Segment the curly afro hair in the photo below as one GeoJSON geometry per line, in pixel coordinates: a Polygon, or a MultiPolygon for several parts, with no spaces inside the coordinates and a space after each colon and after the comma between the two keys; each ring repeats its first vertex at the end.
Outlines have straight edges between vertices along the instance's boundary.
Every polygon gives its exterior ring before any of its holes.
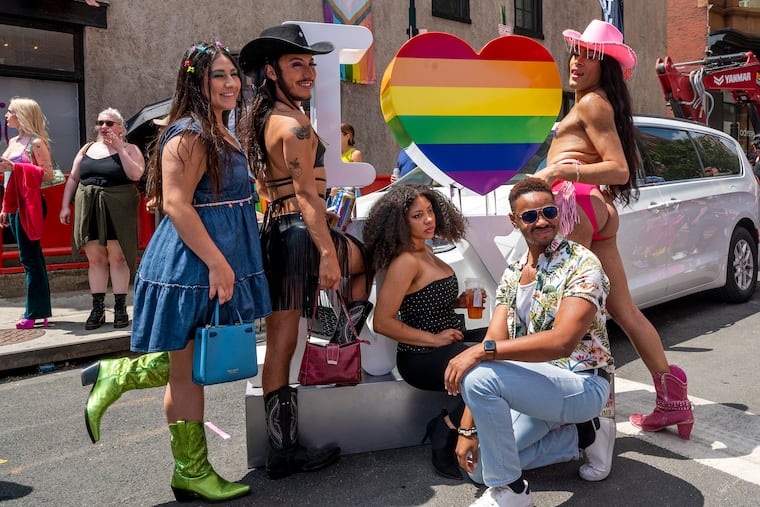
{"type": "Polygon", "coordinates": [[[412,249],[412,241],[407,216],[410,207],[417,197],[422,196],[428,199],[432,205],[436,220],[435,236],[448,241],[458,241],[465,236],[466,220],[452,202],[437,191],[425,186],[415,185],[403,185],[392,188],[374,204],[364,225],[363,232],[363,240],[367,251],[371,258],[370,264],[375,272],[388,267],[392,260],[402,252],[412,249]]]}

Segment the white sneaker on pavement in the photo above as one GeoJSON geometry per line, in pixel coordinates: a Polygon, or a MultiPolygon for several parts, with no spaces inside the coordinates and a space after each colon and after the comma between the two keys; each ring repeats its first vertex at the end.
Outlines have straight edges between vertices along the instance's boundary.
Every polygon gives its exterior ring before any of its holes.
{"type": "Polygon", "coordinates": [[[533,507],[533,501],[528,483],[524,479],[525,490],[521,493],[515,493],[509,486],[497,487],[489,487],[480,498],[470,505],[470,507],[533,507]]]}
{"type": "Polygon", "coordinates": [[[581,478],[587,481],[600,481],[606,478],[609,474],[611,470],[614,451],[614,446],[616,435],[616,425],[613,419],[605,417],[599,417],[599,428],[597,429],[594,442],[583,451],[585,455],[585,463],[580,467],[579,474],[581,478]]]}

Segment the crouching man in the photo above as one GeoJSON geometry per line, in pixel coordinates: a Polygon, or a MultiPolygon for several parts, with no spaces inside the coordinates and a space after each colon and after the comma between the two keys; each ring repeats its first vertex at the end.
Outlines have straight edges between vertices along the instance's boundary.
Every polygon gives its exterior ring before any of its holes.
{"type": "Polygon", "coordinates": [[[606,478],[611,468],[615,434],[614,420],[597,417],[610,395],[609,373],[614,369],[606,327],[605,302],[610,284],[596,256],[585,248],[558,235],[558,211],[550,188],[538,178],[527,178],[514,186],[510,193],[511,223],[524,235],[529,251],[518,261],[508,265],[497,290],[495,310],[483,345],[471,347],[451,360],[445,374],[445,385],[450,394],[461,393],[468,407],[461,424],[457,452],[459,463],[475,480],[485,483],[489,488],[472,506],[533,506],[529,486],[522,476],[523,470],[586,457],[580,469],[581,479],[596,481],[606,478]]]}

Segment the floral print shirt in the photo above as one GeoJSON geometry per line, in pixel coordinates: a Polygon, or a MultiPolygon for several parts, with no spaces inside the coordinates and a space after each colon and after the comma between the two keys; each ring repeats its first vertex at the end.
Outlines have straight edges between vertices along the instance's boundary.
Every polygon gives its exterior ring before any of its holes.
{"type": "Polygon", "coordinates": [[[509,305],[507,320],[509,338],[517,338],[552,328],[561,300],[568,297],[580,297],[596,305],[596,312],[590,328],[569,357],[550,361],[553,365],[576,372],[602,367],[611,373],[613,365],[606,325],[605,301],[609,291],[609,282],[598,259],[592,252],[580,245],[557,235],[538,260],[535,287],[530,310],[530,322],[522,322],[515,310],[517,291],[522,270],[527,261],[527,253],[518,261],[510,263],[504,273],[496,292],[496,305],[503,304],[509,305]]]}

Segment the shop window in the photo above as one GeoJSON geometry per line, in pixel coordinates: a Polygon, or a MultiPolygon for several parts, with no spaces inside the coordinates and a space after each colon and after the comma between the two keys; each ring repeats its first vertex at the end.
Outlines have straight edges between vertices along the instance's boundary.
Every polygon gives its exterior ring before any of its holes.
{"type": "Polygon", "coordinates": [[[515,20],[514,33],[517,34],[539,39],[543,39],[542,14],[542,0],[514,0],[514,18],[515,20]]]}
{"type": "Polygon", "coordinates": [[[11,25],[0,25],[0,65],[19,67],[55,70],[65,72],[71,72],[75,71],[74,54],[74,34],[54,31],[50,31],[11,25]]]}
{"type": "Polygon", "coordinates": [[[432,15],[438,17],[466,23],[471,23],[469,5],[469,0],[432,0],[432,15]]]}
{"type": "Polygon", "coordinates": [[[0,148],[6,140],[18,133],[6,125],[4,115],[12,97],[31,97],[39,103],[47,121],[46,126],[52,142],[51,146],[54,158],[64,172],[69,172],[74,158],[84,138],[84,126],[79,123],[83,111],[81,87],[83,81],[82,44],[82,28],[38,22],[35,29],[24,24],[0,23],[0,139],[0,148]]]}

